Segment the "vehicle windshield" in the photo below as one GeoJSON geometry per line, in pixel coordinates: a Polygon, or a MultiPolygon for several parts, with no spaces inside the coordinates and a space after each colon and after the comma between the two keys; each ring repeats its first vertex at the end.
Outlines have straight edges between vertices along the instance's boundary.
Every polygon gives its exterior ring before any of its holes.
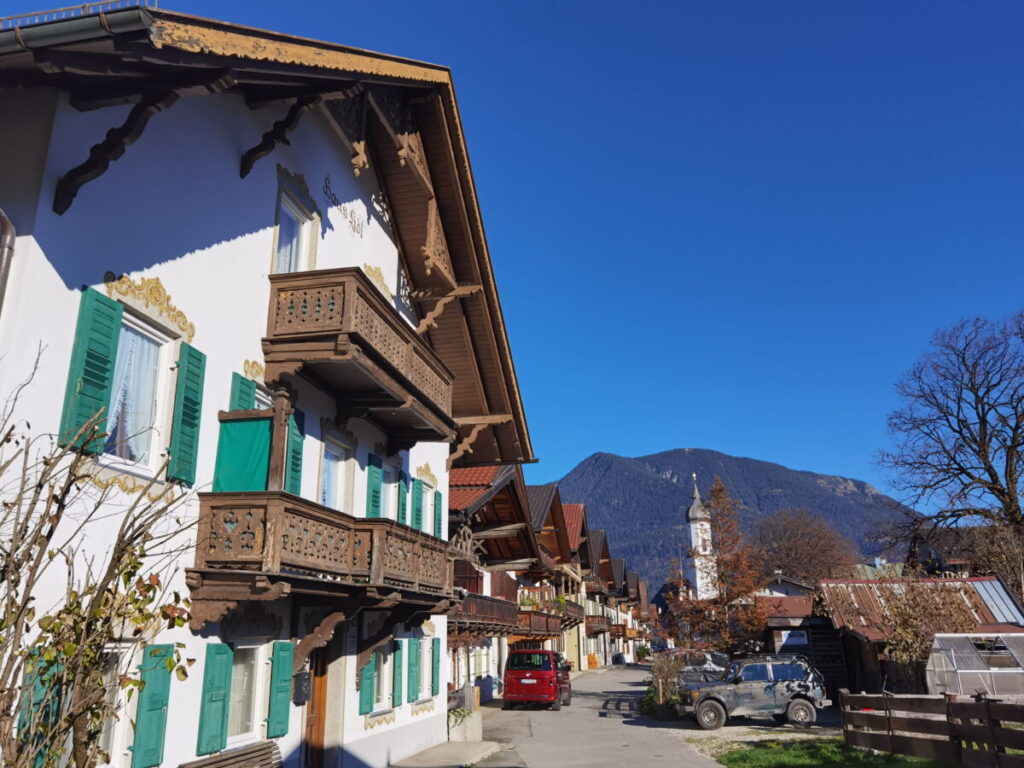
{"type": "Polygon", "coordinates": [[[507,664],[507,669],[512,670],[528,670],[551,671],[551,658],[548,654],[542,653],[514,653],[509,656],[507,664]]]}

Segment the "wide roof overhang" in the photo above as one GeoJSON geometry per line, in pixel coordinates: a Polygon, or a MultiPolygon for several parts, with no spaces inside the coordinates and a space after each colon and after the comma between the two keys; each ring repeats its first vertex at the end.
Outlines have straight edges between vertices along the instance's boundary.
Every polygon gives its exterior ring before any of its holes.
{"type": "MultiPolygon", "coordinates": [[[[123,103],[144,104],[166,93],[230,93],[242,95],[252,108],[281,103],[318,110],[326,119],[339,119],[331,105],[365,92],[379,114],[387,110],[386,98],[398,93],[416,120],[433,203],[416,208],[415,216],[404,210],[401,201],[393,201],[400,234],[436,226],[442,231],[450,264],[431,270],[429,262],[419,286],[413,267],[413,296],[427,325],[424,336],[454,374],[453,416],[458,428],[451,461],[457,467],[534,461],[450,70],[438,65],[151,8],[131,8],[0,30],[0,88],[56,88],[68,92],[71,104],[81,110],[123,103]]],[[[370,118],[365,134],[373,141],[387,136],[384,118],[370,118]]],[[[377,170],[384,180],[397,163],[388,152],[377,170]]],[[[424,257],[405,248],[406,261],[422,262],[424,257]]]]}

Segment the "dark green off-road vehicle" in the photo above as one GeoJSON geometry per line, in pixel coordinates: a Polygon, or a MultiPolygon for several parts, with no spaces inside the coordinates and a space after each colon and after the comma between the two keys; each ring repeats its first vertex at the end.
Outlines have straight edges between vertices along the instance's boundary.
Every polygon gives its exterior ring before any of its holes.
{"type": "Polygon", "coordinates": [[[827,699],[822,676],[802,655],[773,655],[752,657],[734,661],[719,681],[680,683],[680,704],[676,706],[680,714],[693,715],[699,727],[708,731],[719,728],[732,716],[773,717],[777,720],[803,726],[815,723],[818,709],[829,707],[832,703],[827,699]]]}

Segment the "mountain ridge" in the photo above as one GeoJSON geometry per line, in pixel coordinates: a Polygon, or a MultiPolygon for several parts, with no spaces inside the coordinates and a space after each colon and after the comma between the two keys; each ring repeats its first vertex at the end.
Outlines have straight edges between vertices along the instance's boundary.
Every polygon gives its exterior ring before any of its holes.
{"type": "Polygon", "coordinates": [[[664,581],[672,559],[679,557],[686,547],[685,513],[692,497],[692,473],[698,474],[698,488],[706,498],[714,476],[721,476],[732,496],[741,500],[740,523],[747,533],[759,518],[783,509],[807,508],[854,542],[866,555],[878,552],[870,534],[878,526],[902,516],[904,507],[866,482],[852,478],[793,469],[777,463],[700,448],[678,448],[631,458],[605,452],[591,454],[557,482],[564,502],[585,502],[590,528],[607,530],[613,556],[626,558],[628,567],[650,581],[653,590],[664,581]]]}

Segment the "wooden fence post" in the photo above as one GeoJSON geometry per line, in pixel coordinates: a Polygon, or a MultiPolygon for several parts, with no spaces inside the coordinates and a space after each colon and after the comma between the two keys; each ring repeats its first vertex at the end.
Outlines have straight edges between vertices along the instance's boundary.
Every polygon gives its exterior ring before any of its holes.
{"type": "Polygon", "coordinates": [[[951,705],[956,698],[956,694],[946,693],[944,695],[947,725],[949,729],[949,740],[954,746],[956,761],[958,765],[962,764],[962,751],[961,740],[958,734],[952,713],[951,705]]]}
{"type": "Polygon", "coordinates": [[[892,715],[890,704],[890,699],[892,695],[883,690],[882,696],[885,707],[886,725],[887,730],[888,746],[887,752],[893,753],[893,738],[892,715]]]}
{"type": "Polygon", "coordinates": [[[991,708],[993,701],[990,699],[985,699],[985,711],[990,743],[990,750],[996,753],[1005,753],[1007,749],[997,743],[995,728],[1001,727],[1001,722],[993,718],[991,708]]]}

